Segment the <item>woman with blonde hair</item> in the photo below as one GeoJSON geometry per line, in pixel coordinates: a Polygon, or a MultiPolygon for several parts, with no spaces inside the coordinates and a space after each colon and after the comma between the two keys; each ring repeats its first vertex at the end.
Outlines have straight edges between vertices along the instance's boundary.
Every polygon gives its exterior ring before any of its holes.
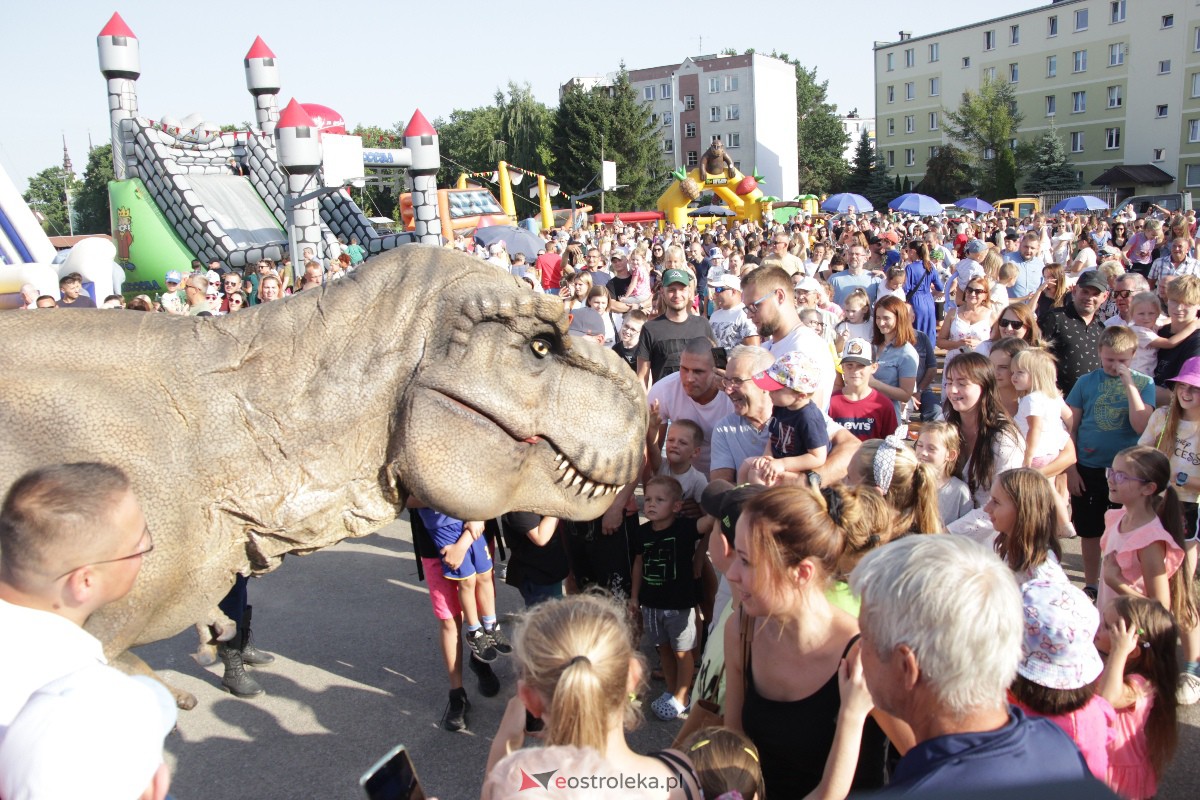
{"type": "MultiPolygon", "coordinates": [[[[624,734],[638,719],[630,699],[642,685],[646,667],[636,648],[624,607],[608,598],[587,593],[539,604],[525,615],[512,638],[519,679],[517,693],[509,702],[489,753],[487,772],[524,745],[527,714],[544,722],[543,742],[547,747],[566,746],[595,750],[610,767],[622,773],[656,777],[664,785],[682,776],[684,785],[654,795],[672,800],[698,800],[700,795],[692,766],[683,754],[669,749],[644,756],[630,749],[624,734]]],[[[526,751],[513,760],[536,759],[538,750],[526,751]]]]}
{"type": "Polygon", "coordinates": [[[874,488],[881,497],[885,497],[895,513],[892,529],[899,534],[944,532],[938,504],[940,477],[936,468],[919,461],[914,451],[899,436],[866,441],[853,456],[847,471],[847,483],[874,488]]]}

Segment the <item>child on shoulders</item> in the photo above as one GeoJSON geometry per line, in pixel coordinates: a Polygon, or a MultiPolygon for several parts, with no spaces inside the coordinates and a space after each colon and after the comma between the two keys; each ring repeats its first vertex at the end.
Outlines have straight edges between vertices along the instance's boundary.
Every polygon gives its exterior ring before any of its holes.
{"type": "Polygon", "coordinates": [[[780,484],[787,476],[793,482],[824,465],[828,454],[829,438],[822,411],[811,401],[821,381],[822,366],[801,351],[792,351],[785,354],[763,373],[754,377],[754,384],[769,392],[774,407],[768,424],[769,438],[762,456],[746,459],[739,470],[739,483],[780,484]]]}

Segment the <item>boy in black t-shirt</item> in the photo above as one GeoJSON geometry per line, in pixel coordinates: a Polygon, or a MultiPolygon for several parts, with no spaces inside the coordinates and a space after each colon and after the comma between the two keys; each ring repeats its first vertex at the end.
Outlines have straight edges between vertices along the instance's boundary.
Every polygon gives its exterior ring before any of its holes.
{"type": "Polygon", "coordinates": [[[695,665],[693,651],[697,643],[696,611],[699,583],[697,577],[703,552],[696,547],[700,538],[694,520],[678,517],[682,504],[682,487],[674,477],[657,475],[645,483],[643,512],[649,521],[640,526],[632,575],[631,610],[641,612],[644,631],[652,637],[661,659],[667,691],[650,705],[654,713],[662,720],[674,720],[686,708],[695,665]]]}
{"type": "Polygon", "coordinates": [[[785,354],[764,372],[753,378],[755,385],[769,392],[774,408],[768,426],[769,438],[762,457],[745,459],[738,475],[739,483],[764,484],[770,486],[794,482],[796,478],[819,468],[825,463],[828,451],[829,438],[822,411],[812,403],[812,397],[821,382],[822,366],[803,352],[793,351],[785,354]]]}
{"type": "Polygon", "coordinates": [[[639,309],[634,309],[624,314],[621,327],[618,333],[618,339],[611,349],[636,372],[637,364],[637,353],[642,329],[647,320],[647,315],[639,309]]]}
{"type": "Polygon", "coordinates": [[[563,539],[558,530],[558,519],[527,512],[511,512],[500,518],[506,533],[505,538],[511,550],[505,581],[520,592],[527,609],[547,600],[561,598],[563,594],[563,583],[569,572],[569,564],[563,539]]]}

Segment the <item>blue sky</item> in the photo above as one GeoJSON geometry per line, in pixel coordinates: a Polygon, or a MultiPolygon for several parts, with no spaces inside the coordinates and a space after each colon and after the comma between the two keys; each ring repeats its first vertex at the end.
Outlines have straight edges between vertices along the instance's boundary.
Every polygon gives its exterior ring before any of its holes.
{"type": "Polygon", "coordinates": [[[558,86],[571,76],[602,74],[616,70],[623,59],[630,69],[679,62],[685,57],[729,48],[785,51],[829,80],[829,95],[842,111],[857,107],[865,117],[873,111],[873,41],[894,41],[902,28],[919,35],[981,20],[984,7],[989,18],[1044,4],[1033,1],[996,0],[985,5],[954,0],[922,0],[920,4],[879,0],[844,0],[838,3],[774,0],[747,2],[614,0],[604,3],[538,2],[380,2],[369,4],[325,0],[243,1],[235,3],[175,3],[145,0],[119,0],[117,5],[85,0],[22,0],[0,12],[6,33],[0,61],[10,112],[0,134],[0,161],[21,192],[32,174],[61,162],[64,133],[77,174],[85,167],[89,131],[94,145],[109,140],[105,82],[98,69],[96,36],[114,11],[119,12],[140,40],[142,75],[138,83],[140,113],[153,119],[197,113],[218,124],[253,120],[253,100],[246,90],[242,58],[258,34],[277,55],[282,78],[281,105],[290,97],[331,106],[349,123],[387,125],[406,120],[417,107],[431,120],[457,109],[486,105],[507,81],[528,82],[539,100],[556,105],[558,86]],[[421,15],[432,21],[426,29],[418,26],[421,15]],[[527,9],[507,18],[503,13],[516,8],[527,9]]]}

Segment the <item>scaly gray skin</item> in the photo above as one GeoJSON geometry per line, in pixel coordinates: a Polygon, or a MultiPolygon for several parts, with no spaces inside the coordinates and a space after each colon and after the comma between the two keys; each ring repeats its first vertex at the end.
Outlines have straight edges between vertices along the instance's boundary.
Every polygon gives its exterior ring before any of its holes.
{"type": "MultiPolygon", "coordinates": [[[[193,624],[230,628],[217,606],[238,573],[270,572],[289,553],[308,553],[351,536],[368,535],[396,518],[409,493],[461,519],[487,519],[513,509],[582,520],[601,516],[618,487],[636,478],[648,415],[641,386],[619,357],[594,343],[568,337],[560,300],[532,293],[514,278],[461,253],[413,245],[380,255],[345,278],[287,299],[216,318],[183,318],[151,313],[80,310],[0,314],[0,431],[0,492],[28,468],[53,463],[100,459],[128,471],[156,542],[130,595],[95,614],[86,626],[127,669],[145,669],[126,649],[168,637],[193,624]]],[[[176,693],[185,707],[195,699],[176,693]]]]}

